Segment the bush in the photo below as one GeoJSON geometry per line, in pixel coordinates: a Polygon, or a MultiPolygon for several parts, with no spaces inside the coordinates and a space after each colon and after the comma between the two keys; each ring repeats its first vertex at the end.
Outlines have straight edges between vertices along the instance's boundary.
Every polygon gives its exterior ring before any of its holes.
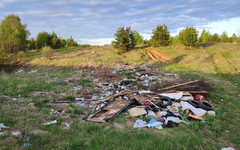
{"type": "Polygon", "coordinates": [[[52,48],[48,46],[44,46],[46,47],[43,47],[41,51],[43,56],[44,57],[45,57],[50,60],[52,56],[52,48]]]}
{"type": "Polygon", "coordinates": [[[116,48],[120,50],[120,52],[125,52],[130,50],[134,48],[136,44],[136,41],[134,37],[134,33],[131,29],[131,27],[126,27],[126,30],[124,27],[120,27],[114,35],[115,35],[115,39],[112,43],[112,45],[116,48]]]}
{"type": "Polygon", "coordinates": [[[181,43],[185,45],[186,46],[190,46],[190,49],[193,45],[193,47],[198,45],[198,34],[197,30],[193,27],[187,27],[179,33],[179,36],[181,43]]]}
{"type": "Polygon", "coordinates": [[[17,62],[22,62],[26,59],[26,55],[23,51],[19,51],[21,52],[18,52],[17,57],[17,62]]]}
{"type": "Polygon", "coordinates": [[[166,25],[165,24],[163,25],[158,25],[155,30],[152,31],[153,35],[152,36],[152,40],[153,46],[165,46],[169,45],[170,41],[170,34],[166,25]]]}
{"type": "Polygon", "coordinates": [[[0,50],[0,64],[8,64],[9,62],[10,55],[6,53],[2,50],[0,50]]]}

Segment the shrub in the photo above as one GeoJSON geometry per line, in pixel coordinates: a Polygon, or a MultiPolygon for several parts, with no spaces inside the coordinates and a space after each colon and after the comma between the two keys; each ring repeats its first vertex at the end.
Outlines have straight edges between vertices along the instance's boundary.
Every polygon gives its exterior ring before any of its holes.
{"type": "Polygon", "coordinates": [[[45,57],[50,60],[52,56],[52,48],[48,46],[44,46],[46,47],[43,47],[41,51],[43,56],[44,57],[45,57]]]}
{"type": "Polygon", "coordinates": [[[17,62],[22,62],[26,59],[26,55],[23,51],[19,51],[21,52],[18,52],[17,57],[17,62]]]}
{"type": "Polygon", "coordinates": [[[8,64],[9,62],[10,55],[6,53],[2,50],[0,48],[0,64],[8,64]]]}

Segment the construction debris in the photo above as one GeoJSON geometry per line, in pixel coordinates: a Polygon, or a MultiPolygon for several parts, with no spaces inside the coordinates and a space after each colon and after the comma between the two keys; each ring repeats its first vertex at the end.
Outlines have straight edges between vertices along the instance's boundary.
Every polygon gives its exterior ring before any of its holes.
{"type": "MultiPolygon", "coordinates": [[[[198,120],[202,121],[206,120],[202,117],[206,114],[213,116],[217,115],[212,111],[214,108],[211,103],[207,101],[205,97],[199,94],[205,94],[209,92],[200,90],[196,91],[192,90],[184,91],[177,91],[175,90],[169,91],[174,88],[185,86],[199,82],[199,80],[194,80],[196,81],[192,81],[160,89],[156,92],[148,90],[124,91],[119,92],[115,94],[104,98],[96,102],[92,114],[87,117],[83,117],[88,121],[102,123],[106,122],[116,117],[124,111],[123,115],[129,116],[133,119],[137,119],[134,125],[134,128],[152,127],[155,128],[162,129],[162,127],[173,127],[178,126],[179,123],[184,123],[189,124],[189,120],[198,120]],[[125,113],[127,109],[129,114],[125,113]],[[142,119],[138,118],[141,117],[142,119]],[[196,100],[193,99],[196,98],[196,100]]],[[[134,82],[134,80],[122,80],[121,85],[126,85],[130,84],[134,82]]]]}

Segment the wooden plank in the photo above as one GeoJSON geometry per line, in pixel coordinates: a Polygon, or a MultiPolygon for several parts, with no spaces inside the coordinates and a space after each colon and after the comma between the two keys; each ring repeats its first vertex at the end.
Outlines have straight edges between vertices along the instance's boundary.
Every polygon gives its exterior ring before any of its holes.
{"type": "Polygon", "coordinates": [[[102,100],[100,100],[95,104],[97,105],[104,102],[108,101],[108,100],[119,96],[126,95],[134,93],[139,92],[139,90],[134,90],[136,91],[125,92],[127,91],[122,91],[114,95],[106,97],[102,100]]]}
{"type": "Polygon", "coordinates": [[[116,99],[116,100],[112,102],[112,103],[105,107],[106,108],[101,109],[95,113],[90,115],[87,120],[89,121],[100,122],[107,121],[113,118],[126,108],[127,106],[133,102],[133,101],[126,100],[120,99],[116,99]],[[108,111],[106,112],[105,112],[99,117],[94,118],[94,116],[101,112],[103,112],[104,111],[108,111]]]}
{"type": "Polygon", "coordinates": [[[177,87],[186,85],[194,83],[199,82],[199,80],[193,80],[195,81],[185,82],[187,83],[183,83],[176,85],[172,85],[174,86],[167,87],[160,89],[156,90],[159,91],[166,90],[177,87]]]}
{"type": "Polygon", "coordinates": [[[102,119],[98,118],[89,118],[86,120],[90,121],[102,123],[105,123],[106,121],[102,119]]]}
{"type": "Polygon", "coordinates": [[[207,94],[209,92],[207,91],[186,91],[193,94],[207,94]]]}

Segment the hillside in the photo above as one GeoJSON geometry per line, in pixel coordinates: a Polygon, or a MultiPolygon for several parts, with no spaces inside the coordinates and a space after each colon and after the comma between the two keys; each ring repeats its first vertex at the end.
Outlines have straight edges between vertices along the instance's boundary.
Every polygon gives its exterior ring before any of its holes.
{"type": "MultiPolygon", "coordinates": [[[[170,70],[181,71],[194,71],[206,73],[238,73],[240,70],[240,49],[238,44],[232,44],[218,43],[206,47],[190,48],[177,44],[171,45],[167,47],[154,48],[152,47],[147,47],[147,49],[153,49],[159,52],[173,60],[172,62],[162,59],[158,57],[157,59],[163,63],[157,63],[165,70],[172,71],[170,70]]],[[[154,62],[146,54],[146,48],[143,48],[140,46],[133,50],[129,52],[119,55],[116,49],[112,48],[112,46],[91,46],[89,47],[82,47],[66,48],[58,49],[54,50],[53,58],[49,61],[41,57],[40,53],[35,50],[28,53],[30,57],[28,64],[32,65],[43,66],[55,66],[74,67],[87,65],[92,66],[96,66],[105,65],[113,67],[117,64],[127,64],[142,63],[147,61],[154,62]]]]}
{"type": "MultiPolygon", "coordinates": [[[[11,128],[2,128],[0,139],[0,149],[26,149],[23,144],[31,144],[26,148],[33,149],[130,149],[182,149],[219,149],[230,146],[240,150],[239,142],[240,132],[239,124],[240,118],[240,113],[239,109],[240,103],[240,78],[239,74],[240,66],[240,46],[236,44],[219,44],[221,43],[193,49],[178,44],[157,48],[146,46],[139,46],[135,49],[129,52],[122,54],[118,54],[116,49],[111,46],[82,46],[78,47],[57,49],[53,50],[53,56],[51,60],[42,57],[39,51],[35,50],[27,52],[27,57],[24,63],[14,70],[0,73],[0,122],[11,128]],[[142,89],[156,91],[157,89],[193,80],[200,80],[201,84],[196,85],[200,89],[207,90],[206,99],[212,102],[215,107],[216,116],[205,115],[204,118],[207,122],[197,121],[189,121],[190,124],[180,123],[178,127],[169,128],[165,127],[161,130],[149,128],[139,129],[133,129],[136,118],[130,117],[123,113],[108,122],[102,124],[90,122],[81,119],[90,114],[93,107],[98,101],[107,96],[110,96],[120,91],[142,89]],[[136,79],[134,83],[129,86],[122,86],[120,83],[128,77],[136,79]],[[11,133],[18,131],[22,134],[18,137],[12,136],[11,133]],[[57,123],[45,126],[44,123],[57,120],[57,123]]],[[[144,117],[138,118],[145,119],[144,117]]]]}

